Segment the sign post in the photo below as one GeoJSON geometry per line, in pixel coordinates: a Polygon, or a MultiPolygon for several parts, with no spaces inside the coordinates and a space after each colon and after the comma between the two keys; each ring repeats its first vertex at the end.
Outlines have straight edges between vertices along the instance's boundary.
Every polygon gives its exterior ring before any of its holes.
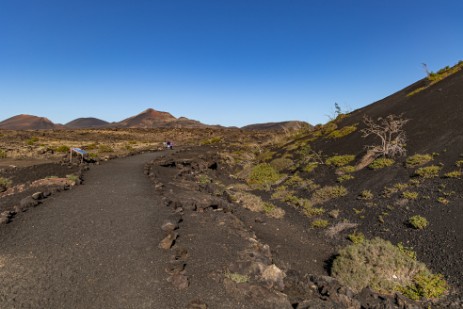
{"type": "Polygon", "coordinates": [[[70,162],[72,163],[73,152],[74,153],[76,153],[78,157],[80,154],[81,158],[81,163],[83,163],[84,155],[85,157],[88,153],[84,150],[80,148],[71,148],[70,151],[70,162]]]}

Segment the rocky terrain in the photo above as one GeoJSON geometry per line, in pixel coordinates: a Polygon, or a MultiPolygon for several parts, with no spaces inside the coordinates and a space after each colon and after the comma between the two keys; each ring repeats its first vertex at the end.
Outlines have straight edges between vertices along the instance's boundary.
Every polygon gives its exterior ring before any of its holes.
{"type": "MultiPolygon", "coordinates": [[[[22,217],[33,220],[35,208],[43,202],[42,221],[50,194],[65,191],[81,183],[93,194],[101,187],[111,200],[131,200],[129,184],[117,179],[113,188],[102,183],[105,164],[113,164],[113,171],[131,175],[142,189],[136,190],[137,206],[149,212],[137,230],[148,224],[151,238],[155,234],[156,244],[137,243],[137,249],[157,257],[154,267],[148,275],[153,285],[141,288],[148,303],[169,308],[463,308],[463,275],[461,267],[463,254],[463,134],[462,130],[463,64],[452,67],[444,69],[380,101],[350,113],[337,112],[336,119],[317,127],[304,126],[292,131],[269,131],[210,128],[117,129],[20,131],[1,130],[1,156],[0,235],[8,240],[13,230],[21,229],[22,217]],[[69,147],[86,148],[92,155],[82,163],[67,160],[69,147]],[[136,158],[149,158],[145,155],[112,160],[154,150],[154,159],[139,163],[136,158]],[[175,141],[174,151],[159,152],[167,139],[175,141]],[[126,170],[143,164],[143,170],[126,170]],[[144,173],[149,186],[137,173],[144,173]],[[85,182],[87,172],[91,181],[85,182]]],[[[116,202],[117,212],[111,213],[112,204],[100,201],[94,215],[91,208],[85,208],[85,216],[96,217],[109,211],[121,228],[132,220],[124,205],[116,202]],[[124,212],[124,218],[116,218],[118,212],[124,212]]],[[[165,123],[172,123],[170,116],[149,111],[139,115],[138,123],[149,123],[153,117],[165,118],[165,123]]],[[[50,293],[50,305],[71,298],[62,294],[50,293]]],[[[40,281],[40,270],[35,279],[48,291],[55,289],[40,281]]],[[[62,198],[62,202],[79,213],[79,207],[62,198]]],[[[0,297],[10,304],[12,296],[4,293],[0,297]]],[[[65,208],[59,209],[65,219],[70,217],[65,208]]],[[[13,284],[3,283],[12,291],[17,291],[13,284]]],[[[36,240],[27,238],[30,245],[35,247],[36,240]]],[[[89,304],[78,300],[83,309],[89,304]]]]}

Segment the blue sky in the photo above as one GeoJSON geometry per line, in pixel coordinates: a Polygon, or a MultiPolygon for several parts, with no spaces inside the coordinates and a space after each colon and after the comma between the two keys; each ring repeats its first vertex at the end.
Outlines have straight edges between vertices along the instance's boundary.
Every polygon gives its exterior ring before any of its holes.
{"type": "Polygon", "coordinates": [[[425,63],[434,71],[463,59],[463,1],[367,0],[161,0],[0,0],[0,120],[22,113],[44,116],[57,123],[65,123],[79,117],[93,116],[109,121],[118,121],[149,108],[170,112],[176,117],[185,116],[205,123],[240,126],[253,123],[302,119],[313,124],[326,122],[337,101],[343,109],[357,109],[391,94],[425,76],[421,63],[425,63]]]}

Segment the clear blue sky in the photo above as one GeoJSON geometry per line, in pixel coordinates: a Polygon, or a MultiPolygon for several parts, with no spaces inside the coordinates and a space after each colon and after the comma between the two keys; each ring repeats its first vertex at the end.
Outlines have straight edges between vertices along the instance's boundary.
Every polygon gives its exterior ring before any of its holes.
{"type": "Polygon", "coordinates": [[[463,1],[459,0],[336,0],[89,0],[0,0],[0,121],[21,113],[47,117],[54,122],[65,123],[76,118],[92,116],[109,121],[118,121],[149,108],[170,112],[176,117],[185,116],[205,123],[240,126],[252,123],[298,119],[313,123],[325,123],[336,101],[345,109],[356,109],[380,99],[425,76],[421,63],[427,63],[431,71],[463,60],[463,1]]]}

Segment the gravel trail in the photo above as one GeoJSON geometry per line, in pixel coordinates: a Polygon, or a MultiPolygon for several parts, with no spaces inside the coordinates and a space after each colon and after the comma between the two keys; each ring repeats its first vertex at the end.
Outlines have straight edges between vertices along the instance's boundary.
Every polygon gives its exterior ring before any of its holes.
{"type": "Polygon", "coordinates": [[[143,173],[143,164],[163,153],[148,153],[140,155],[112,161],[93,168],[85,174],[85,184],[51,197],[38,207],[20,215],[10,224],[0,227],[0,308],[168,308],[168,298],[173,296],[165,293],[163,289],[165,274],[159,262],[162,252],[156,247],[162,238],[159,227],[163,218],[168,212],[159,206],[160,200],[154,193],[150,181],[143,173]]]}

